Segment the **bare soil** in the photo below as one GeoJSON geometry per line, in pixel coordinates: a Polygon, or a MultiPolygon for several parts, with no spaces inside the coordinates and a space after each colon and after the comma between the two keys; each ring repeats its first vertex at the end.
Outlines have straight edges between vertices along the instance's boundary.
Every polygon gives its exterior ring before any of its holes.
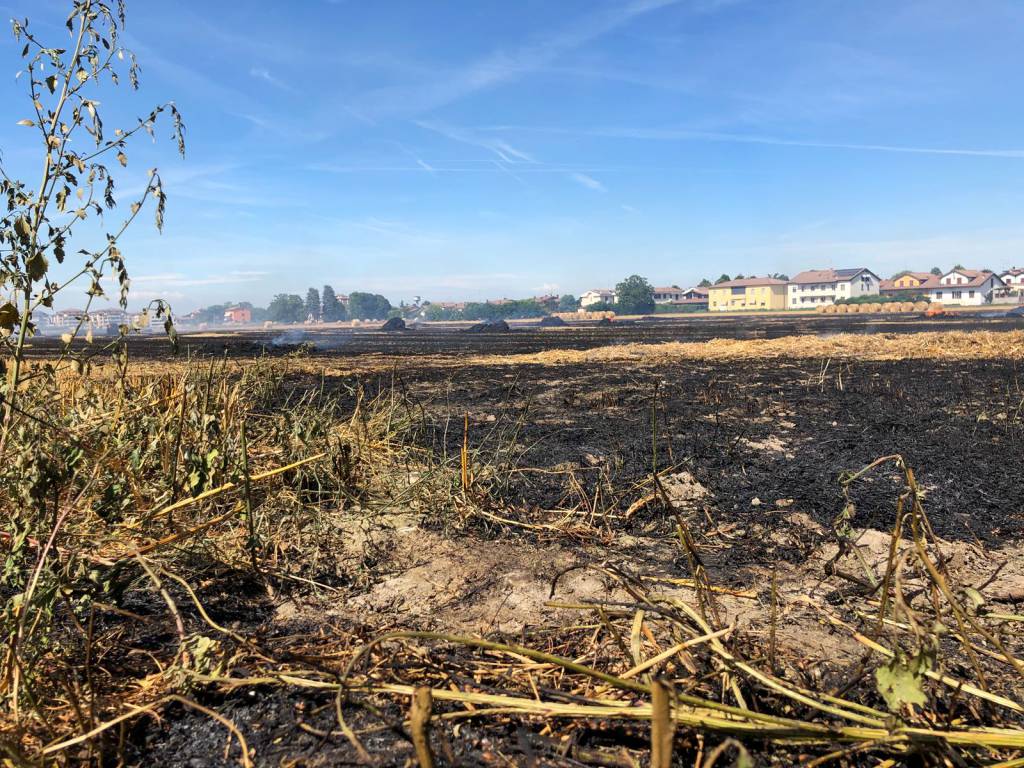
{"type": "MultiPolygon", "coordinates": [[[[466,417],[472,461],[519,467],[496,486],[507,503],[545,510],[577,508],[595,533],[573,537],[481,519],[454,530],[427,510],[397,509],[387,518],[345,520],[345,550],[311,579],[334,588],[286,586],[273,597],[239,591],[230,574],[211,577],[200,593],[213,615],[282,650],[337,628],[370,634],[393,628],[433,629],[523,641],[580,621],[580,612],[548,604],[625,598],[597,566],[613,565],[691,599],[691,567],[678,545],[673,517],[658,503],[643,504],[654,471],[692,530],[712,584],[721,588],[720,609],[737,636],[763,641],[768,631],[769,586],[774,574],[780,614],[776,629],[780,674],[809,686],[838,688],[852,678],[865,650],[833,618],[855,625],[865,569],[881,578],[902,480],[894,471],[881,471],[852,486],[856,545],[842,554],[833,528],[846,503],[839,478],[887,454],[901,454],[927,492],[926,508],[951,570],[964,584],[978,585],[992,606],[1014,613],[1024,601],[1024,465],[1022,457],[1024,395],[1016,359],[847,361],[828,365],[821,357],[740,361],[434,365],[461,355],[587,348],[626,341],[698,340],[716,335],[753,336],[920,330],[921,320],[842,316],[770,320],[757,327],[735,319],[577,329],[531,329],[492,337],[418,330],[398,335],[346,334],[293,374],[294,390],[326,387],[354,400],[357,382],[368,396],[399,383],[420,412],[423,445],[441,456],[459,455],[466,417]],[[335,373],[362,355],[390,356],[391,369],[356,377],[335,373]],[[334,373],[315,375],[319,364],[334,373]]],[[[334,733],[333,695],[259,689],[205,698],[246,733],[259,765],[339,765],[358,759],[346,739],[301,728],[334,733]]],[[[529,728],[464,723],[437,736],[459,764],[580,765],[589,761],[559,751],[540,722],[529,728]]],[[[224,729],[196,712],[172,707],[163,719],[141,721],[131,735],[140,765],[226,766],[224,729]]],[[[385,765],[404,765],[413,752],[404,738],[385,728],[364,734],[363,743],[385,765]]],[[[248,337],[211,341],[186,338],[186,345],[243,359],[270,340],[248,337]]],[[[623,728],[583,731],[581,745],[641,746],[645,737],[623,728]]],[[[1005,326],[974,317],[930,322],[927,328],[1005,326]]],[[[351,727],[371,729],[381,718],[354,711],[351,727]]],[[[1012,685],[994,679],[992,689],[1012,694],[1012,685]]],[[[401,711],[381,713],[400,721],[401,711]]],[[[768,748],[758,761],[772,762],[768,748]]]]}

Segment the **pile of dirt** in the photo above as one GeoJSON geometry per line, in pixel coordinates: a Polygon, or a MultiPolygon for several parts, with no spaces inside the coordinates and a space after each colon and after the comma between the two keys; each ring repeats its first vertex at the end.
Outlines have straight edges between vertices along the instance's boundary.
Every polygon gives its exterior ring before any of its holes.
{"type": "Polygon", "coordinates": [[[544,316],[539,322],[539,326],[544,327],[563,327],[568,324],[560,317],[554,316],[544,316]]]}
{"type": "Polygon", "coordinates": [[[385,322],[381,328],[384,331],[403,331],[408,329],[405,322],[402,318],[394,317],[385,322]]]}
{"type": "Polygon", "coordinates": [[[600,327],[606,327],[612,325],[612,321],[609,317],[605,317],[598,321],[596,325],[600,327]]]}
{"type": "Polygon", "coordinates": [[[469,333],[508,333],[510,329],[506,321],[502,320],[487,321],[476,324],[465,330],[469,333]]]}

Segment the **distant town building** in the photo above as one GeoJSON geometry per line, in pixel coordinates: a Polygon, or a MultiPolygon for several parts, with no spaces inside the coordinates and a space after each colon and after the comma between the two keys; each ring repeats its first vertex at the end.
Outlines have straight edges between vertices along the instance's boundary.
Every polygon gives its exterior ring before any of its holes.
{"type": "Polygon", "coordinates": [[[1024,269],[1015,267],[1010,269],[1003,271],[999,276],[1010,292],[1020,293],[1024,292],[1024,269]]]}
{"type": "Polygon", "coordinates": [[[587,291],[580,296],[580,306],[583,308],[601,303],[615,303],[617,299],[615,291],[610,289],[593,289],[587,291]]]}
{"type": "Polygon", "coordinates": [[[994,273],[987,270],[953,269],[938,279],[937,284],[933,284],[928,287],[927,294],[930,299],[947,305],[968,306],[978,306],[992,302],[995,298],[1001,298],[1000,294],[1005,292],[1006,285],[1000,277],[994,273]]]}
{"type": "Polygon", "coordinates": [[[682,300],[701,300],[707,301],[709,294],[709,288],[701,286],[694,286],[683,292],[682,300]]]}
{"type": "Polygon", "coordinates": [[[228,307],[224,312],[223,319],[225,323],[236,324],[247,324],[252,322],[252,313],[250,308],[238,306],[228,307]]]}
{"type": "Polygon", "coordinates": [[[559,302],[560,298],[558,295],[548,294],[550,295],[543,295],[534,297],[534,301],[539,305],[548,309],[552,309],[556,308],[559,302]]]}
{"type": "Polygon", "coordinates": [[[745,278],[719,283],[709,288],[709,311],[719,311],[781,310],[786,308],[787,281],[770,278],[745,278]]]}
{"type": "Polygon", "coordinates": [[[880,278],[867,268],[852,268],[850,269],[830,269],[808,270],[795,275],[789,283],[787,288],[788,298],[787,305],[789,309],[800,309],[833,304],[839,300],[879,294],[880,278]]]}
{"type": "Polygon", "coordinates": [[[119,308],[104,308],[89,311],[87,315],[83,309],[67,309],[54,312],[49,319],[49,326],[64,329],[73,329],[81,325],[83,329],[91,329],[95,332],[102,333],[116,333],[119,326],[130,324],[130,314],[119,308]]]}
{"type": "Polygon", "coordinates": [[[674,286],[668,287],[657,287],[653,288],[653,298],[656,304],[666,304],[682,300],[684,292],[681,288],[674,286]]]}
{"type": "Polygon", "coordinates": [[[53,312],[49,319],[49,324],[54,327],[59,328],[72,328],[78,325],[81,318],[85,315],[85,311],[81,309],[66,309],[53,312]]]}
{"type": "Polygon", "coordinates": [[[707,309],[709,302],[709,289],[705,287],[693,287],[688,289],[681,291],[679,297],[664,303],[670,306],[683,308],[696,309],[707,309]]]}

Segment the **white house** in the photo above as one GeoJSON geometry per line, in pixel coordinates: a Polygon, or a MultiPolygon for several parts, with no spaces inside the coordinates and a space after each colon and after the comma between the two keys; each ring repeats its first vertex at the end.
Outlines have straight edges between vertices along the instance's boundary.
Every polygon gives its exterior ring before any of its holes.
{"type": "Polygon", "coordinates": [[[1005,284],[996,273],[980,270],[954,269],[939,278],[939,285],[928,288],[928,295],[931,300],[948,305],[975,306],[991,303],[995,294],[1005,288],[1005,284]]]}
{"type": "Polygon", "coordinates": [[[677,301],[681,301],[684,297],[685,291],[679,287],[673,286],[668,287],[654,287],[652,292],[655,303],[661,304],[665,304],[677,301]]]}
{"type": "Polygon", "coordinates": [[[615,291],[608,289],[592,289],[582,294],[580,298],[580,306],[584,308],[599,303],[615,303],[617,299],[615,291]]]}
{"type": "Polygon", "coordinates": [[[84,310],[78,309],[67,309],[54,312],[49,319],[50,325],[59,328],[69,328],[77,326],[81,318],[86,314],[84,310]]]}
{"type": "Polygon", "coordinates": [[[849,269],[826,269],[805,271],[798,274],[789,282],[787,290],[787,309],[802,309],[833,304],[838,300],[879,294],[879,277],[866,268],[853,268],[849,269]]]}
{"type": "Polygon", "coordinates": [[[1015,267],[1010,269],[1003,271],[999,276],[1009,291],[1016,293],[1024,293],[1024,269],[1015,267]]]}

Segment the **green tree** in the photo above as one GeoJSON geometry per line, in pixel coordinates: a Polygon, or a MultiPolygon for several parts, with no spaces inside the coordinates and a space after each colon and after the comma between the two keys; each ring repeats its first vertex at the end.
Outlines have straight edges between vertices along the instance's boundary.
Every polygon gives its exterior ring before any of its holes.
{"type": "Polygon", "coordinates": [[[934,266],[930,271],[931,274],[935,276],[941,276],[944,274],[940,267],[934,266]]]}
{"type": "MultiPolygon", "coordinates": [[[[132,89],[138,88],[138,68],[134,55],[122,47],[119,34],[124,25],[124,6],[119,2],[116,13],[99,0],[77,0],[66,20],[71,40],[50,47],[30,31],[28,21],[12,21],[14,38],[23,45],[22,82],[27,91],[27,113],[10,117],[38,141],[40,173],[38,189],[13,177],[0,161],[0,193],[7,206],[0,219],[0,367],[7,375],[0,397],[4,405],[0,456],[16,414],[27,342],[35,330],[32,313],[52,306],[56,295],[74,285],[83,285],[88,298],[78,326],[65,335],[56,369],[74,357],[81,364],[82,353],[72,353],[71,345],[88,323],[90,307],[112,277],[118,287],[120,306],[126,310],[130,283],[120,239],[148,202],[154,201],[156,228],[162,230],[166,199],[158,172],[152,169],[141,193],[131,198],[125,218],[104,233],[103,212],[115,209],[115,181],[111,167],[127,167],[129,142],[141,132],[152,134],[159,115],[169,111],[179,152],[184,153],[184,129],[178,110],[169,102],[150,111],[133,126],[107,133],[99,112],[101,91],[105,102],[118,81],[119,62],[128,60],[127,75],[132,89]],[[65,273],[55,280],[50,271],[55,263],[65,265],[65,273]],[[90,249],[88,237],[99,235],[97,245],[90,249]],[[75,242],[74,252],[66,253],[68,242],[75,242]]],[[[157,300],[146,307],[164,320],[166,332],[174,338],[169,306],[157,300]]],[[[121,326],[117,351],[124,354],[123,338],[132,328],[121,326]]],[[[20,148],[11,155],[25,154],[20,148]]]]}
{"type": "Polygon", "coordinates": [[[736,280],[740,280],[744,279],[744,275],[742,273],[738,273],[734,278],[736,280]]]}
{"type": "Polygon", "coordinates": [[[788,274],[782,273],[771,273],[771,278],[788,282],[790,279],[788,274]]]}
{"type": "Polygon", "coordinates": [[[321,311],[323,322],[333,322],[342,321],[347,319],[347,314],[344,305],[338,300],[335,292],[332,286],[328,285],[324,285],[321,293],[322,299],[322,306],[321,311]]]}
{"type": "Polygon", "coordinates": [[[304,308],[305,317],[318,322],[321,318],[321,308],[320,295],[316,288],[310,287],[307,292],[304,308]]]}
{"type": "Polygon", "coordinates": [[[386,319],[392,307],[389,301],[382,295],[362,292],[352,292],[349,298],[349,316],[355,319],[386,319]]]}
{"type": "Polygon", "coordinates": [[[301,296],[293,294],[282,294],[275,295],[268,308],[268,316],[271,321],[283,323],[294,323],[301,322],[304,318],[305,304],[301,296]]]}
{"type": "Polygon", "coordinates": [[[963,270],[966,268],[961,264],[958,263],[954,265],[952,269],[955,270],[963,270]]]}
{"type": "Polygon", "coordinates": [[[730,275],[723,273],[715,282],[716,285],[727,282],[731,281],[730,275]]]}
{"type": "Polygon", "coordinates": [[[447,310],[440,305],[432,303],[426,303],[423,309],[424,319],[431,321],[437,321],[449,319],[447,310]]]}
{"type": "Polygon", "coordinates": [[[623,314],[642,314],[655,312],[655,304],[653,296],[653,288],[647,279],[638,275],[632,275],[616,285],[617,305],[617,311],[623,314]]]}
{"type": "Polygon", "coordinates": [[[579,304],[577,298],[570,294],[566,294],[561,296],[558,303],[558,310],[565,312],[575,311],[578,307],[579,304]]]}
{"type": "Polygon", "coordinates": [[[707,278],[703,278],[698,284],[698,287],[711,287],[712,283],[707,278]]]}

